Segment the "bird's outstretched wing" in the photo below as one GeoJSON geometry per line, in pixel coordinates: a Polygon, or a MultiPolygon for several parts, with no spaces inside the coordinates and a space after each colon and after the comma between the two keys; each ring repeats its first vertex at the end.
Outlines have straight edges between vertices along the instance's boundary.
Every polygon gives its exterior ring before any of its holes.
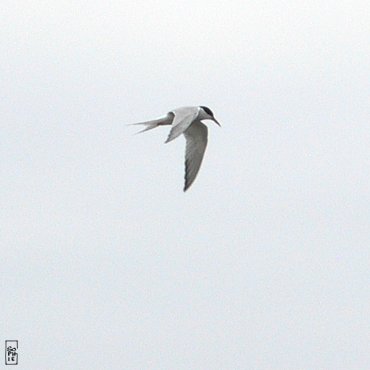
{"type": "Polygon", "coordinates": [[[186,140],[185,168],[185,181],[184,192],[191,186],[195,179],[197,175],[201,165],[204,155],[207,144],[207,140],[208,132],[207,126],[203,124],[197,120],[192,123],[184,133],[186,140]]]}
{"type": "Polygon", "coordinates": [[[189,127],[199,114],[199,107],[182,107],[169,112],[174,114],[174,118],[172,124],[172,128],[166,141],[167,143],[173,140],[183,133],[189,127]]]}

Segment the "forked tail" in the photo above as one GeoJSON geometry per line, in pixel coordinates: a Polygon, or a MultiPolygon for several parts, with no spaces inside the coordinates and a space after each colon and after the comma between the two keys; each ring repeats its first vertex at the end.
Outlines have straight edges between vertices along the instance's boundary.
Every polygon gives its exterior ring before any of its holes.
{"type": "Polygon", "coordinates": [[[154,120],[130,124],[128,125],[142,125],[146,126],[145,128],[137,132],[136,134],[142,133],[146,131],[150,130],[162,125],[170,125],[172,122],[173,118],[173,114],[169,114],[167,115],[154,120]]]}
{"type": "Polygon", "coordinates": [[[156,128],[158,125],[158,124],[152,121],[147,121],[149,122],[143,122],[131,124],[128,125],[143,125],[147,126],[143,129],[135,133],[136,134],[142,133],[149,130],[156,128]]]}

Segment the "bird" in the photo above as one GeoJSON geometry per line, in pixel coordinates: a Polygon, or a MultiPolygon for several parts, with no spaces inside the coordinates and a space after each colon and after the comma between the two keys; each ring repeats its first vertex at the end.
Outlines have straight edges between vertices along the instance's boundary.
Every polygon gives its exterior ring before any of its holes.
{"type": "Polygon", "coordinates": [[[165,143],[168,143],[183,134],[186,140],[185,161],[185,181],[183,191],[187,191],[193,183],[199,171],[204,155],[208,139],[208,130],[206,125],[201,122],[204,120],[211,120],[221,127],[220,123],[216,119],[211,109],[205,106],[187,106],[177,108],[170,111],[165,115],[153,120],[135,123],[130,125],[144,125],[146,128],[136,133],[142,133],[160,126],[171,125],[172,127],[165,143]]]}

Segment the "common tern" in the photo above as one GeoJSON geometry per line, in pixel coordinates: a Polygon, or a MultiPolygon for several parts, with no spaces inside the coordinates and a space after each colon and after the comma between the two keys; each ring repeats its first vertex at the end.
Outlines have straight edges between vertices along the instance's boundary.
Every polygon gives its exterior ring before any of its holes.
{"type": "Polygon", "coordinates": [[[181,107],[168,112],[166,115],[150,121],[135,123],[132,125],[143,125],[147,127],[137,133],[141,133],[155,128],[161,126],[168,125],[172,125],[172,127],[165,143],[167,143],[173,140],[182,134],[184,134],[186,141],[185,164],[185,180],[184,191],[186,191],[193,183],[199,171],[204,155],[207,144],[208,129],[206,125],[201,122],[203,120],[211,120],[220,126],[221,126],[214,116],[213,112],[206,106],[190,106],[186,107],[181,107]]]}

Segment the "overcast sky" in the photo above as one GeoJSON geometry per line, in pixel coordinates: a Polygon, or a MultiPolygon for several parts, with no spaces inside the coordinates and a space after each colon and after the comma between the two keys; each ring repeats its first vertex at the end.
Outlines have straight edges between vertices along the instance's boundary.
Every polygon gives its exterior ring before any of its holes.
{"type": "Polygon", "coordinates": [[[116,369],[143,370],[370,369],[370,6],[368,1],[169,1],[9,1],[1,1],[0,58],[0,228],[2,286],[0,340],[19,339],[19,370],[116,369]],[[209,142],[200,174],[188,192],[182,193],[184,170],[184,138],[165,144],[168,126],[136,136],[128,123],[151,119],[182,105],[209,105],[223,128],[209,121],[209,142]]]}

